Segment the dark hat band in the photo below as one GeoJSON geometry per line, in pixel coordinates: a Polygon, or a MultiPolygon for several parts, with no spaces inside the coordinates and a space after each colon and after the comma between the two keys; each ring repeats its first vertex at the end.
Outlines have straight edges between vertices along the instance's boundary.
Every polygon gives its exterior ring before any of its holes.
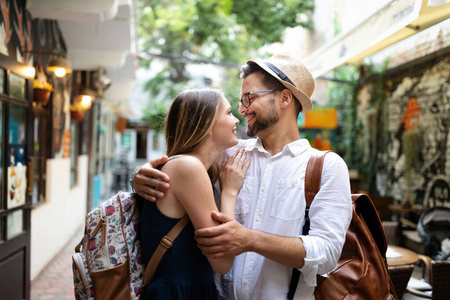
{"type": "Polygon", "coordinates": [[[266,65],[274,72],[284,81],[288,82],[289,83],[295,87],[296,87],[295,85],[286,74],[279,69],[275,66],[272,64],[268,62],[262,62],[266,65]]]}

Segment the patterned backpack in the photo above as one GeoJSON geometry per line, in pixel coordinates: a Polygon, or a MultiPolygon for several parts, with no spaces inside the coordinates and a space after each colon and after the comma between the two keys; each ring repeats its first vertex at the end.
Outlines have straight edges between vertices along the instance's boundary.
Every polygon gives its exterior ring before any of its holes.
{"type": "Polygon", "coordinates": [[[129,299],[136,300],[152,280],[160,261],[164,255],[172,246],[175,240],[190,220],[186,213],[167,234],[162,237],[159,245],[152,255],[146,267],[142,255],[140,236],[140,215],[143,199],[135,193],[120,192],[107,200],[87,215],[86,220],[84,237],[76,247],[72,265],[73,271],[75,298],[79,300],[118,300],[129,299]]]}
{"type": "Polygon", "coordinates": [[[80,300],[107,299],[138,299],[142,282],[145,267],[141,253],[141,244],[139,236],[140,216],[140,211],[139,207],[141,199],[135,194],[120,192],[107,200],[87,215],[86,219],[84,236],[80,243],[76,246],[72,264],[75,290],[75,298],[80,300]]]}

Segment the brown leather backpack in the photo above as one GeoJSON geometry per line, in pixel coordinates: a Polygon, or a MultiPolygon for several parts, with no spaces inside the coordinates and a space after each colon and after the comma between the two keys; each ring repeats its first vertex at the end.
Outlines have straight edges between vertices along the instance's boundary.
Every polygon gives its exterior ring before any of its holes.
{"type": "MultiPolygon", "coordinates": [[[[386,235],[375,207],[368,195],[362,194],[352,194],[353,213],[350,225],[346,235],[346,240],[336,268],[325,277],[318,275],[315,291],[315,299],[390,299],[397,298],[394,287],[388,274],[386,258],[387,242],[386,235]]],[[[309,228],[309,218],[308,214],[310,206],[320,188],[321,177],[324,158],[329,151],[325,151],[312,156],[308,163],[305,178],[305,194],[307,207],[305,214],[305,226],[302,234],[308,234],[309,228]]],[[[300,272],[295,268],[288,295],[288,299],[293,299],[300,272]]]]}

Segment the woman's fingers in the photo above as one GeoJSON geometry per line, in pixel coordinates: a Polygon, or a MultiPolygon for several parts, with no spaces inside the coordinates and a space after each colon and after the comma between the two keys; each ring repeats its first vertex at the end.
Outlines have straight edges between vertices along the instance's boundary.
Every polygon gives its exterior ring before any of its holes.
{"type": "Polygon", "coordinates": [[[236,157],[239,153],[240,152],[240,148],[236,148],[233,153],[231,157],[228,158],[228,164],[232,165],[233,164],[236,157]]]}

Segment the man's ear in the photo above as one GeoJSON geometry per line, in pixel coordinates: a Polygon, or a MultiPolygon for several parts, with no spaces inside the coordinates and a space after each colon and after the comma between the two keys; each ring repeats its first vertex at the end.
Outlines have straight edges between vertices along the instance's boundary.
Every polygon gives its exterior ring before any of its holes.
{"type": "Polygon", "coordinates": [[[281,91],[281,99],[280,104],[282,109],[283,109],[287,108],[290,104],[294,105],[296,104],[292,102],[295,101],[293,96],[290,90],[289,89],[285,89],[281,91]]]}

